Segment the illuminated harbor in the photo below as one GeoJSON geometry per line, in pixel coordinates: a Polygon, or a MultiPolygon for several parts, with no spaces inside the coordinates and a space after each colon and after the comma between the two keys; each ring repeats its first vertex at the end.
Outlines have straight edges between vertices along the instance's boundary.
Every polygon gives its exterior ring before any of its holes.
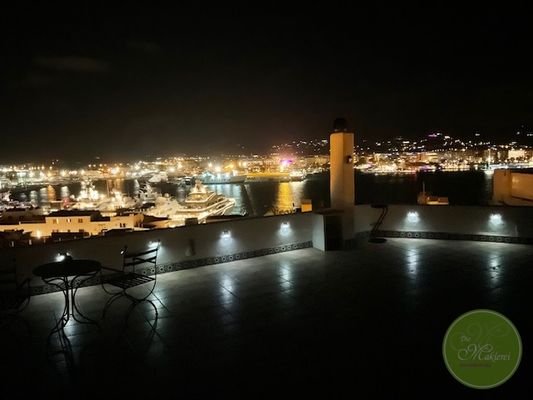
{"type": "Polygon", "coordinates": [[[528,355],[533,328],[525,300],[531,291],[531,258],[533,254],[533,82],[527,57],[533,41],[531,13],[526,5],[502,4],[457,8],[448,4],[322,3],[280,7],[189,4],[165,5],[87,2],[67,6],[50,2],[8,2],[3,8],[0,112],[0,338],[5,344],[1,364],[6,398],[116,398],[273,399],[278,398],[375,399],[462,398],[516,399],[530,391],[532,370],[528,355]]]}

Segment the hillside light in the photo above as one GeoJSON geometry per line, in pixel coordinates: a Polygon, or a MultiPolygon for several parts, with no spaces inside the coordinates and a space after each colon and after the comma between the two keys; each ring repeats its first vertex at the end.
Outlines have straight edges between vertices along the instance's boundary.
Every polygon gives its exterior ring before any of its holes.
{"type": "Polygon", "coordinates": [[[231,234],[229,230],[223,230],[221,234],[221,238],[224,239],[229,239],[231,236],[231,234]]]}

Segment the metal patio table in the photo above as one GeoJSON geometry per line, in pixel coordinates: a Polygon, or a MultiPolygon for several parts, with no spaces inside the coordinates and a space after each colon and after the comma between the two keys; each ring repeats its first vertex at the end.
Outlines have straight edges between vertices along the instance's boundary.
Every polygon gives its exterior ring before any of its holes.
{"type": "Polygon", "coordinates": [[[33,270],[33,274],[40,277],[46,283],[54,286],[58,288],[63,292],[65,303],[63,313],[52,330],[51,334],[61,331],[64,334],[63,330],[69,321],[71,316],[76,321],[80,323],[88,323],[97,324],[97,322],[84,315],[79,309],[75,298],[78,288],[88,280],[95,277],[101,270],[102,266],[98,261],[86,259],[73,259],[67,255],[64,260],[41,265],[37,267],[33,270]]]}

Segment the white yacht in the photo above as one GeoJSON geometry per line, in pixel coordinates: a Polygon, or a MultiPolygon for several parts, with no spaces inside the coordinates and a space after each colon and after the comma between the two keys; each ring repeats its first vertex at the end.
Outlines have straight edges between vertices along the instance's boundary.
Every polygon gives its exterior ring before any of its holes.
{"type": "Polygon", "coordinates": [[[138,200],[128,196],[126,196],[121,192],[117,190],[112,190],[111,195],[99,204],[97,208],[104,216],[109,213],[113,214],[120,209],[131,209],[135,208],[139,205],[138,200]]]}
{"type": "Polygon", "coordinates": [[[81,187],[79,195],[77,197],[73,195],[71,197],[72,204],[69,208],[81,210],[96,210],[101,203],[105,200],[105,196],[97,191],[94,185],[91,180],[83,180],[81,183],[81,187]]]}
{"type": "Polygon", "coordinates": [[[13,182],[8,178],[3,176],[0,176],[0,189],[10,188],[13,186],[13,182]]]}
{"type": "Polygon", "coordinates": [[[6,191],[8,192],[0,192],[0,213],[8,209],[11,203],[10,194],[11,194],[10,191],[6,191]]]}
{"type": "Polygon", "coordinates": [[[292,181],[302,181],[306,179],[306,175],[305,171],[301,170],[294,170],[289,173],[290,179],[292,181]]]}
{"type": "Polygon", "coordinates": [[[147,183],[138,188],[137,194],[138,202],[139,200],[141,206],[148,203],[155,203],[157,199],[157,198],[161,196],[160,192],[156,190],[148,183],[147,183]]]}
{"type": "Polygon", "coordinates": [[[173,226],[184,225],[187,218],[196,218],[199,223],[204,223],[209,216],[214,216],[223,215],[234,207],[236,201],[232,198],[227,198],[212,191],[207,190],[198,179],[184,201],[180,203],[176,200],[169,197],[162,197],[158,198],[154,207],[146,211],[145,214],[157,217],[165,217],[170,219],[173,226]]]}
{"type": "Polygon", "coordinates": [[[92,181],[88,180],[81,181],[81,188],[78,196],[71,196],[71,200],[72,204],[68,204],[66,208],[69,208],[79,210],[97,210],[103,213],[114,213],[116,210],[126,208],[134,208],[137,204],[137,200],[127,196],[124,196],[119,190],[112,190],[109,196],[99,193],[96,189],[92,181]]]}
{"type": "Polygon", "coordinates": [[[155,183],[168,182],[168,177],[166,172],[160,172],[153,174],[148,180],[149,183],[155,183]]]}

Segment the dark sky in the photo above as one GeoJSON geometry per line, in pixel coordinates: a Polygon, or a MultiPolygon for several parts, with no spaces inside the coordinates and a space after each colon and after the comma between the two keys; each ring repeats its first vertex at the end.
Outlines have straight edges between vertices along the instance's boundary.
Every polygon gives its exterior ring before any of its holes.
{"type": "Polygon", "coordinates": [[[250,151],[264,150],[272,144],[298,138],[326,137],[336,116],[346,117],[359,138],[379,139],[400,135],[414,138],[434,129],[457,135],[470,135],[475,129],[492,137],[510,134],[523,124],[533,124],[533,85],[530,60],[533,45],[530,15],[527,9],[402,8],[366,7],[248,9],[172,9],[126,6],[114,10],[95,2],[76,2],[76,9],[53,8],[47,3],[41,6],[23,5],[1,11],[0,162],[54,158],[87,160],[96,155],[125,159],[154,154],[207,153],[237,150],[240,144],[250,151]]]}

